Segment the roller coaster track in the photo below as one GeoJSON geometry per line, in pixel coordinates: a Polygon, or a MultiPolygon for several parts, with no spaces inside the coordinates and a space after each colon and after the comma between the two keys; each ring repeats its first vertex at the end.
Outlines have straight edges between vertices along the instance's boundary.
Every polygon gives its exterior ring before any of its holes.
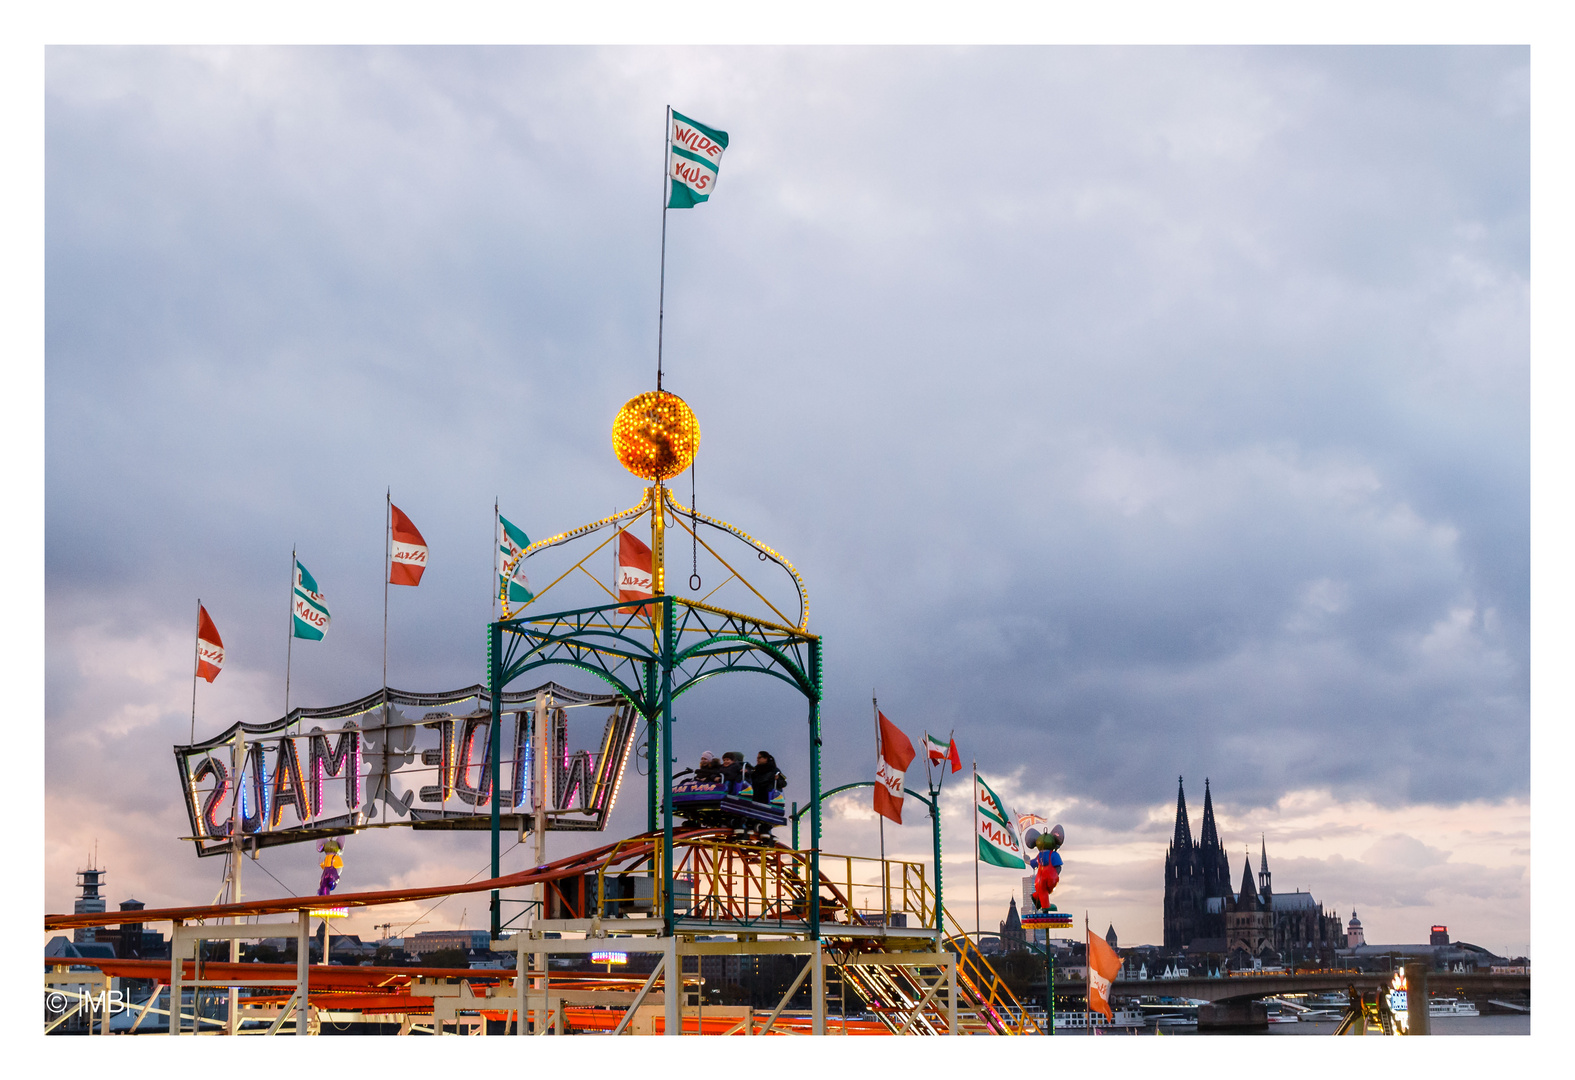
{"type": "MultiPolygon", "coordinates": [[[[614,866],[629,868],[659,857],[661,833],[645,833],[513,874],[454,885],[339,894],[328,901],[319,896],[289,897],[229,904],[141,910],[135,913],[138,922],[176,921],[189,922],[293,913],[320,907],[326,903],[351,908],[429,900],[458,894],[517,888],[604,873],[614,866]]],[[[852,987],[889,1032],[948,1033],[947,1012],[944,1003],[944,967],[850,962],[862,955],[885,950],[869,948],[869,937],[837,933],[839,925],[869,925],[834,881],[822,872],[818,882],[823,912],[845,915],[849,923],[822,921],[821,932],[830,962],[848,987],[852,987]]],[[[956,956],[959,1033],[1010,1035],[1039,1033],[1040,1029],[948,910],[943,946],[956,956]]],[[[781,855],[792,851],[780,845],[736,845],[736,852],[759,865],[763,881],[767,864],[777,867],[775,885],[791,897],[791,907],[800,913],[807,911],[809,898],[806,878],[781,869],[781,855]]],[[[51,931],[120,924],[128,915],[118,912],[45,915],[45,929],[51,931]]],[[[675,832],[675,844],[692,846],[727,839],[726,829],[704,828],[675,832]]],[[[925,883],[921,906],[934,911],[934,891],[925,883]]]]}

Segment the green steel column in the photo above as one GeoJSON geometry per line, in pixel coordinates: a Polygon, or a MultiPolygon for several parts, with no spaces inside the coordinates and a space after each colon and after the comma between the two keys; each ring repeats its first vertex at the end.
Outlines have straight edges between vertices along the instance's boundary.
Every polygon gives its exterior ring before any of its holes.
{"type": "Polygon", "coordinates": [[[809,643],[809,675],[814,692],[810,702],[809,719],[810,733],[811,789],[810,796],[812,805],[810,906],[809,915],[809,931],[812,939],[818,940],[820,928],[819,860],[822,843],[820,793],[821,781],[821,735],[820,712],[822,691],[821,640],[817,637],[809,643]]]}
{"type": "Polygon", "coordinates": [[[644,703],[641,711],[647,725],[648,821],[647,832],[655,832],[658,826],[658,733],[654,706],[658,693],[656,660],[644,661],[645,672],[644,703]]]}
{"type": "Polygon", "coordinates": [[[937,928],[943,942],[945,934],[945,918],[942,883],[942,852],[941,827],[939,815],[938,790],[932,786],[930,790],[930,811],[932,819],[932,833],[934,868],[934,884],[936,900],[936,918],[937,928]]]}
{"type": "Polygon", "coordinates": [[[661,740],[662,806],[662,858],[665,881],[663,911],[666,934],[672,935],[674,931],[672,775],[673,758],[670,752],[672,717],[672,664],[675,651],[674,608],[672,597],[664,595],[661,599],[661,697],[662,717],[661,740]]]}
{"type": "MultiPolygon", "coordinates": [[[[491,715],[490,725],[491,843],[491,877],[500,877],[500,769],[501,747],[500,731],[501,723],[501,643],[502,633],[499,623],[489,624],[488,641],[488,681],[491,715]]],[[[499,938],[501,930],[501,893],[495,889],[491,893],[491,934],[493,939],[499,938]]]]}
{"type": "Polygon", "coordinates": [[[1047,1012],[1047,1020],[1048,1034],[1053,1036],[1055,1032],[1054,964],[1054,958],[1051,948],[1048,928],[1045,928],[1045,945],[1047,961],[1047,985],[1048,989],[1047,1012]]]}

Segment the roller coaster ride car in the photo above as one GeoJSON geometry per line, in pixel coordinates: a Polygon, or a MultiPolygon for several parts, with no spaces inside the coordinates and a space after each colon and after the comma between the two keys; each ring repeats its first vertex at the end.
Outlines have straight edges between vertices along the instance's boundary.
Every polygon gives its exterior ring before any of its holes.
{"type": "Polygon", "coordinates": [[[691,825],[718,826],[749,832],[766,833],[773,828],[787,824],[782,791],[773,791],[768,802],[754,801],[748,782],[702,781],[689,776],[675,782],[672,795],[674,813],[691,825]]]}

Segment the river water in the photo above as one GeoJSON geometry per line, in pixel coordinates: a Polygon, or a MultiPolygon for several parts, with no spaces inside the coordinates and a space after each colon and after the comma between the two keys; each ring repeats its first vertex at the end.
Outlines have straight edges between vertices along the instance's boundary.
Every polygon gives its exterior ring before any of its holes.
{"type": "MultiPolygon", "coordinates": [[[[1488,1015],[1475,1017],[1432,1017],[1432,1035],[1530,1035],[1530,1015],[1488,1015]]],[[[1338,1026],[1337,1021],[1270,1024],[1266,1032],[1257,1033],[1279,1036],[1292,1035],[1332,1035],[1338,1026]]],[[[1194,1027],[1165,1027],[1164,1035],[1196,1035],[1199,1031],[1194,1027]]],[[[1152,1035],[1156,1032],[1150,1027],[1132,1034],[1152,1035]]],[[[1070,1031],[1065,1034],[1084,1034],[1070,1031]]]]}

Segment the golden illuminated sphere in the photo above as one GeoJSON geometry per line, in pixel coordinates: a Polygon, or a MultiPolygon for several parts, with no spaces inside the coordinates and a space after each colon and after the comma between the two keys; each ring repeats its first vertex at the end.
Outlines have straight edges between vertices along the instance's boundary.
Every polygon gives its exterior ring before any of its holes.
{"type": "Polygon", "coordinates": [[[643,393],[629,400],[616,415],[612,432],[612,443],[619,461],[628,471],[646,480],[656,481],[677,475],[689,467],[700,444],[700,429],[694,413],[682,399],[667,391],[643,393]]]}

